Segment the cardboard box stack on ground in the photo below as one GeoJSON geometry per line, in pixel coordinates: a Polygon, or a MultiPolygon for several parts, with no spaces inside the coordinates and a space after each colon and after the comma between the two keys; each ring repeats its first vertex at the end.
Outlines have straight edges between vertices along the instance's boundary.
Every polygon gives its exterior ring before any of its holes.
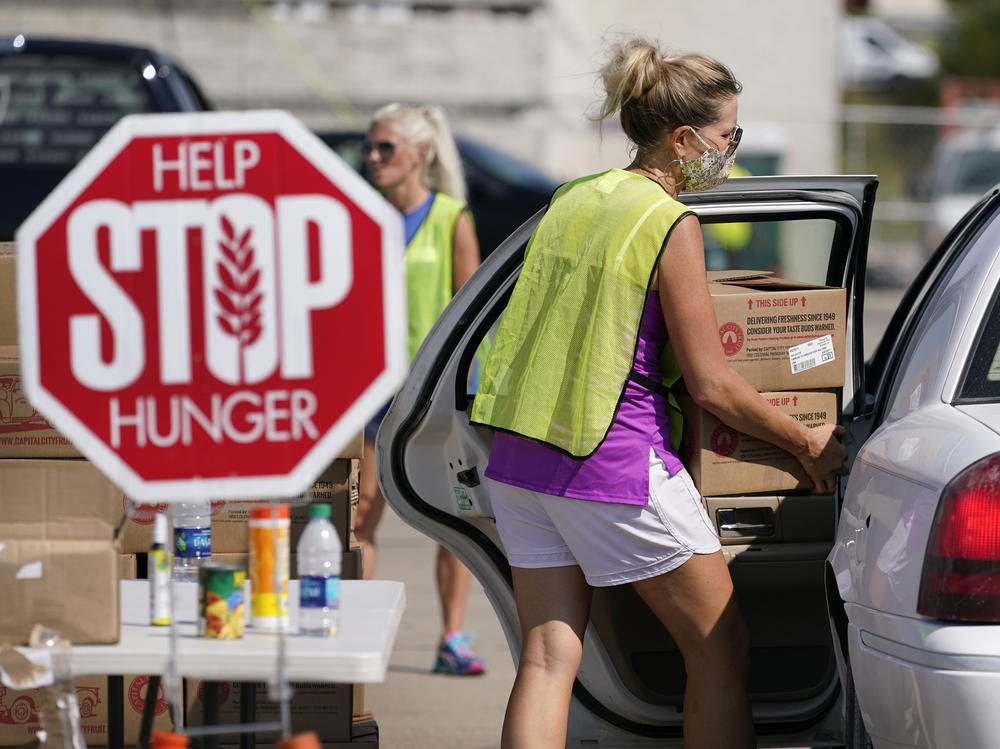
{"type": "MultiPolygon", "coordinates": [[[[846,290],[796,282],[753,271],[709,272],[709,288],[719,325],[720,342],[731,366],[773,405],[810,427],[838,421],[838,394],[845,378],[846,290]]],[[[695,405],[691,399],[678,394],[684,417],[684,440],[681,454],[696,486],[704,496],[728,495],[806,489],[812,486],[792,454],[732,429],[695,405]]]]}
{"type": "MultiPolygon", "coordinates": [[[[51,725],[48,713],[54,710],[50,705],[51,696],[43,689],[18,690],[8,689],[0,684],[0,746],[20,746],[28,743],[41,728],[44,714],[45,725],[51,725]]],[[[81,722],[81,728],[88,747],[108,746],[108,679],[104,675],[75,678],[74,683],[81,722]]],[[[145,675],[125,675],[123,679],[123,724],[125,744],[133,747],[139,734],[143,707],[149,680],[145,675]]],[[[154,713],[153,730],[172,730],[168,707],[161,685],[154,713]]]]}
{"type": "MultiPolygon", "coordinates": [[[[319,683],[293,683],[294,694],[291,715],[293,733],[315,730],[321,742],[342,741],[351,741],[354,709],[354,685],[319,683]]],[[[236,682],[221,682],[219,693],[219,724],[238,724],[240,720],[240,684],[236,682]]],[[[186,724],[196,726],[203,724],[204,707],[202,682],[195,680],[185,680],[186,724]]],[[[255,683],[256,720],[262,722],[272,722],[280,719],[278,703],[269,701],[267,684],[255,683]]],[[[220,741],[229,744],[238,744],[239,734],[222,735],[220,741]]]]}

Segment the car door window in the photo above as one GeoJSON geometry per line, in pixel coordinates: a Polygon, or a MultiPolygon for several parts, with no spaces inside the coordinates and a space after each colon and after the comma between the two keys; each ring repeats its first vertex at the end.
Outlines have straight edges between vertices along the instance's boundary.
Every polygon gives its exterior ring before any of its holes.
{"type": "Polygon", "coordinates": [[[132,66],[122,62],[98,60],[70,55],[25,55],[0,56],[0,126],[0,164],[7,166],[26,165],[70,167],[77,162],[118,119],[127,114],[150,111],[154,108],[144,82],[132,66]]]}
{"type": "Polygon", "coordinates": [[[960,391],[959,402],[963,403],[980,402],[1000,402],[1000,288],[994,294],[989,313],[984,320],[960,391]]]}
{"type": "Polygon", "coordinates": [[[711,271],[730,270],[755,270],[770,271],[781,277],[806,283],[825,284],[837,224],[831,219],[806,219],[794,221],[703,222],[703,228],[707,269],[711,271]]]}

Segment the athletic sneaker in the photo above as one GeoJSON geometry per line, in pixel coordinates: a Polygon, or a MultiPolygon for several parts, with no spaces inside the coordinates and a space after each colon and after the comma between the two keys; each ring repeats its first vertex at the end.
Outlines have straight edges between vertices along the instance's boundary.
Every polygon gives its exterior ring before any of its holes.
{"type": "Polygon", "coordinates": [[[432,672],[463,676],[468,675],[479,675],[485,673],[485,666],[482,660],[475,656],[470,649],[463,632],[455,632],[439,645],[436,662],[432,672]]]}

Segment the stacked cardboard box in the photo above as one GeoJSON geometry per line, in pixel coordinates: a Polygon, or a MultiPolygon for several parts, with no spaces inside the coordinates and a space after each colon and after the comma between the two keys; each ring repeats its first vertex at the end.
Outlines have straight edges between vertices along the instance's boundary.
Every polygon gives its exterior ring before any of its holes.
{"type": "Polygon", "coordinates": [[[18,601],[18,605],[0,605],[0,641],[26,645],[33,625],[40,623],[56,630],[73,643],[114,643],[119,635],[118,548],[112,536],[120,515],[120,491],[87,461],[72,460],[3,459],[0,465],[0,586],[5,602],[18,601]]]}
{"type": "MultiPolygon", "coordinates": [[[[773,406],[811,428],[838,421],[838,390],[843,386],[845,367],[846,294],[845,289],[799,283],[763,274],[732,271],[709,275],[709,287],[719,325],[720,341],[731,365],[773,406]]],[[[788,452],[726,426],[682,394],[677,397],[684,415],[684,438],[681,455],[700,492],[706,496],[745,494],[809,488],[811,484],[797,460],[788,452]]]]}
{"type": "MultiPolygon", "coordinates": [[[[167,505],[142,507],[126,520],[127,498],[78,452],[75,447],[30,406],[22,391],[17,343],[14,245],[0,243],[0,540],[0,591],[25,603],[17,607],[0,607],[0,642],[26,643],[31,627],[39,621],[51,625],[76,643],[116,642],[119,628],[118,580],[145,569],[145,554],[150,547],[154,512],[170,510],[167,505]],[[117,541],[112,533],[122,520],[126,521],[117,541]]],[[[343,562],[345,578],[360,577],[360,550],[352,536],[358,497],[359,461],[363,453],[363,435],[359,435],[313,484],[312,501],[328,502],[345,551],[343,562]]],[[[363,688],[350,685],[312,685],[300,691],[295,711],[306,715],[320,702],[329,719],[333,708],[340,717],[322,732],[324,739],[351,742],[356,735],[377,746],[377,731],[372,720],[352,728],[351,714],[363,712],[363,688]]],[[[213,549],[223,561],[228,554],[247,554],[247,511],[257,500],[213,503],[213,549]]],[[[95,699],[81,700],[81,710],[86,709],[85,733],[95,746],[107,744],[107,710],[91,712],[90,704],[107,704],[106,677],[78,681],[78,685],[95,699]]],[[[35,709],[17,693],[0,691],[0,746],[26,743],[38,728],[6,727],[5,716],[30,718],[35,709]],[[16,716],[9,711],[16,704],[16,716]]],[[[309,518],[305,505],[292,509],[292,548],[309,518]]],[[[126,741],[138,734],[138,725],[126,704],[126,741]]],[[[136,677],[125,681],[125,700],[135,693],[136,677]]]]}
{"type": "MultiPolygon", "coordinates": [[[[337,529],[343,546],[347,549],[351,539],[359,494],[359,458],[363,449],[363,440],[359,438],[357,446],[353,445],[339,458],[330,464],[314,483],[311,492],[312,501],[331,505],[331,520],[337,529]]],[[[244,553],[248,551],[248,520],[250,508],[261,503],[261,500],[231,500],[212,502],[212,553],[244,553]]],[[[130,516],[124,526],[122,534],[122,551],[140,553],[148,550],[152,540],[152,525],[156,512],[170,512],[169,504],[137,505],[129,509],[130,516]]],[[[308,504],[294,504],[291,508],[291,545],[293,549],[308,520],[308,504]]],[[[120,510],[125,511],[129,502],[123,495],[120,510]]]]}
{"type": "MultiPolygon", "coordinates": [[[[51,704],[51,696],[41,689],[9,690],[0,684],[0,746],[19,746],[29,743],[42,727],[42,722],[51,725],[49,713],[55,709],[51,704]]],[[[104,676],[91,676],[74,679],[82,732],[88,746],[95,747],[107,746],[109,742],[108,719],[109,708],[108,679],[104,676]]],[[[123,734],[127,746],[133,746],[139,734],[144,702],[149,679],[144,675],[125,675],[123,679],[123,734]]],[[[168,707],[161,687],[154,713],[153,730],[172,730],[168,707]]]]}

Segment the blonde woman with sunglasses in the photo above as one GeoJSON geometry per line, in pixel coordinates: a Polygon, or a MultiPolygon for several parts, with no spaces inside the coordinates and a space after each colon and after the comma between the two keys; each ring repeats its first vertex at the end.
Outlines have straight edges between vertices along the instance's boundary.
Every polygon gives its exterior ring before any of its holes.
{"type": "MultiPolygon", "coordinates": [[[[470,277],[480,263],[480,249],[466,204],[466,186],[458,151],[442,111],[438,107],[391,104],[377,111],[361,147],[367,174],[388,201],[402,213],[407,247],[404,261],[407,285],[409,354],[411,358],[456,290],[470,277]]],[[[442,615],[442,632],[433,671],[457,675],[477,675],[485,672],[484,662],[471,651],[462,628],[472,573],[449,551],[439,544],[435,566],[435,577],[442,615]]],[[[365,457],[361,462],[360,495],[354,535],[362,544],[364,578],[374,577],[377,555],[375,533],[386,503],[376,480],[374,454],[375,435],[388,407],[387,403],[365,429],[365,457]]]]}

